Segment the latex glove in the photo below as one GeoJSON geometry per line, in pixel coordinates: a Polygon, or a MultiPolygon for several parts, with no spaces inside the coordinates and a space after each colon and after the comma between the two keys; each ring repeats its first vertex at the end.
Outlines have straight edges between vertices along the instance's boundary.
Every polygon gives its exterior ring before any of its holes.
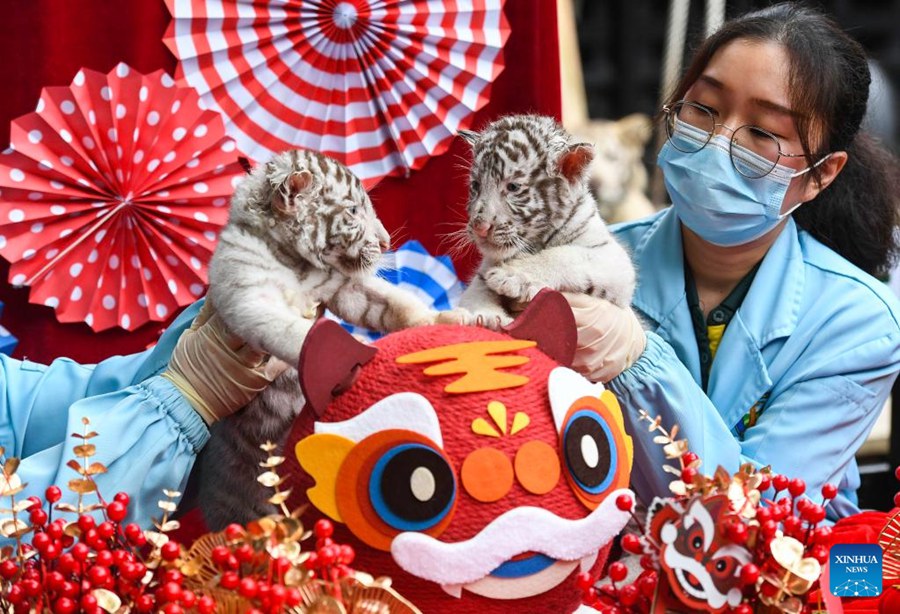
{"type": "Polygon", "coordinates": [[[189,328],[179,338],[167,368],[161,375],[174,384],[208,425],[244,407],[288,367],[286,363],[252,348],[228,331],[208,299],[189,328]]]}
{"type": "Polygon", "coordinates": [[[642,354],[646,345],[646,337],[640,322],[632,309],[619,307],[606,300],[583,294],[563,293],[573,311],[577,328],[577,346],[573,364],[573,368],[593,381],[606,383],[631,366],[642,354]]]}

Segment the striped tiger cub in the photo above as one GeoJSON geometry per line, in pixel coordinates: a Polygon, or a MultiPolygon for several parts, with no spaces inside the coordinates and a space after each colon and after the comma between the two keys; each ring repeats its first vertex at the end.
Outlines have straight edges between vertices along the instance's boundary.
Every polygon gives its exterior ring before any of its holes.
{"type": "MultiPolygon", "coordinates": [[[[209,268],[210,287],[208,297],[228,328],[252,346],[295,366],[307,332],[324,306],[351,323],[384,332],[433,323],[464,323],[461,311],[436,313],[410,294],[374,275],[383,251],[389,248],[389,237],[359,179],[342,164],[312,151],[287,151],[258,167],[238,185],[232,198],[229,221],[223,229],[209,268]]],[[[244,409],[212,426],[210,440],[201,453],[193,479],[198,482],[201,508],[210,529],[217,530],[232,522],[245,522],[274,511],[265,500],[270,493],[256,481],[264,455],[258,446],[266,441],[281,442],[304,403],[296,369],[290,368],[244,409]]]]}
{"type": "Polygon", "coordinates": [[[460,131],[461,136],[472,146],[473,154],[469,183],[467,237],[478,249],[482,257],[480,266],[461,299],[460,305],[493,325],[509,323],[511,307],[531,300],[542,288],[589,294],[604,298],[620,306],[630,305],[636,282],[635,271],[628,254],[609,232],[589,187],[589,166],[593,156],[592,146],[574,139],[553,118],[536,115],[511,115],[492,122],[482,132],[460,131]]]}

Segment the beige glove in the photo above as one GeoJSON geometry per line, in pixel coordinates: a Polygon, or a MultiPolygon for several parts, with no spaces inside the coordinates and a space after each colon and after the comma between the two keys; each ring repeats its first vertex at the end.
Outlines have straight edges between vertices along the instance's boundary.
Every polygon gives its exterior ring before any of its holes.
{"type": "Polygon", "coordinates": [[[644,351],[646,343],[646,336],[640,322],[632,309],[619,307],[606,300],[583,294],[563,293],[573,311],[577,328],[577,347],[572,367],[591,380],[605,383],[614,378],[634,363],[644,351]]]}
{"type": "Polygon", "coordinates": [[[235,412],[246,405],[289,366],[285,363],[249,347],[239,338],[230,333],[207,299],[190,328],[181,334],[163,376],[174,384],[208,425],[235,412]]]}

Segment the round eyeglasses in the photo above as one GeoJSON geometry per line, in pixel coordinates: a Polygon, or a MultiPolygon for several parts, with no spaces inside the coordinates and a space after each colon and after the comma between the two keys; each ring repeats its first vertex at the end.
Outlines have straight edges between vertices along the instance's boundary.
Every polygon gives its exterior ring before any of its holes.
{"type": "Polygon", "coordinates": [[[685,153],[694,153],[704,148],[713,138],[717,127],[723,126],[732,132],[729,147],[729,154],[734,168],[743,176],[754,179],[761,178],[771,173],[777,166],[782,157],[805,157],[805,154],[791,154],[783,152],[778,138],[764,129],[750,125],[744,125],[735,129],[715,121],[715,117],[709,109],[696,103],[688,101],[680,101],[670,106],[664,106],[663,110],[666,114],[666,130],[669,142],[676,149],[685,153]]]}

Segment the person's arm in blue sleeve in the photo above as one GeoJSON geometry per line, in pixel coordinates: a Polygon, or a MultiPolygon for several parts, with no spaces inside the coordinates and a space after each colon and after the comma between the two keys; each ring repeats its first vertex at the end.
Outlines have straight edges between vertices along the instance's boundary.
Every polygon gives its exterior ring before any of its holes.
{"type": "MultiPolygon", "coordinates": [[[[246,349],[242,342],[227,333],[216,315],[195,318],[199,304],[190,308],[171,326],[154,350],[123,357],[115,357],[95,365],[79,365],[63,358],[47,366],[5,358],[0,361],[0,445],[4,445],[6,457],[20,457],[19,476],[28,486],[19,497],[42,496],[49,485],[61,486],[66,503],[77,503],[77,495],[65,488],[69,481],[80,476],[66,464],[76,458],[72,448],[81,442],[70,434],[85,432],[84,417],[91,421],[87,430],[99,433],[89,441],[97,447],[89,462],[101,462],[109,471],[93,476],[104,499],[111,500],[118,491],[126,492],[131,499],[128,518],[146,525],[161,512],[156,503],[164,497],[162,489],[182,490],[196,455],[208,438],[207,423],[241,408],[285,367],[282,363],[261,361],[260,353],[246,349]]],[[[86,503],[96,502],[96,494],[85,495],[86,503]]]]}
{"type": "MultiPolygon", "coordinates": [[[[874,324],[867,333],[860,329],[841,350],[823,351],[822,345],[835,345],[835,338],[823,333],[793,362],[793,366],[775,383],[759,419],[739,440],[667,342],[653,332],[634,333],[634,338],[644,337],[638,360],[623,360],[611,365],[603,364],[607,377],[594,377],[607,383],[622,404],[627,428],[634,441],[633,487],[644,500],[653,495],[666,496],[672,476],[660,469],[666,460],[661,446],[653,442],[654,435],[639,418],[641,408],[652,417],[659,416],[664,427],[680,426],[679,438],[687,439],[690,449],[702,459],[702,470],[710,475],[719,465],[732,472],[746,462],[805,480],[808,492],[815,500],[825,483],[840,485],[843,494],[833,504],[838,507],[850,505],[846,510],[835,509],[833,515],[840,516],[853,511],[855,489],[859,486],[857,474],[848,472],[857,450],[870,431],[890,391],[900,365],[900,335],[888,321],[882,326],[874,324]]],[[[602,343],[594,345],[592,354],[615,354],[632,343],[627,335],[612,339],[617,351],[605,352],[602,343]]],[[[633,318],[631,311],[615,308],[616,317],[633,318]]],[[[614,328],[627,328],[618,322],[614,328]]]]}

